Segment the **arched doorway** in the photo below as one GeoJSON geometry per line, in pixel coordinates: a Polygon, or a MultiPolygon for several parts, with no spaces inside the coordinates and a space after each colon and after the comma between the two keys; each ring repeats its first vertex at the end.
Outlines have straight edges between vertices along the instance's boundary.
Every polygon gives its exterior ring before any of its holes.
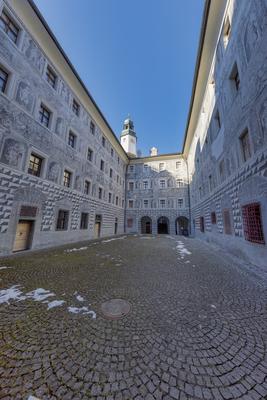
{"type": "Polygon", "coordinates": [[[141,233],[144,234],[151,234],[152,232],[152,221],[150,217],[146,216],[145,216],[141,218],[141,233]]]}
{"type": "Polygon", "coordinates": [[[158,219],[157,226],[158,234],[169,234],[169,221],[167,217],[161,217],[158,219]]]}
{"type": "Polygon", "coordinates": [[[175,223],[176,229],[176,234],[187,236],[188,236],[188,218],[184,217],[185,216],[181,216],[177,218],[175,223]]]}

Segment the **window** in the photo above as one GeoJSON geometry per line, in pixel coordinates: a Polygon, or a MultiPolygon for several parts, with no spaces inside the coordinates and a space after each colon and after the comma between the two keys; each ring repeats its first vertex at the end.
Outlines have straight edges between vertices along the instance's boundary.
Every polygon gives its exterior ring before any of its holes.
{"type": "Polygon", "coordinates": [[[223,33],[223,37],[224,47],[226,48],[228,44],[230,36],[231,30],[231,26],[230,24],[229,17],[227,17],[225,22],[224,24],[223,33]]]}
{"type": "Polygon", "coordinates": [[[84,193],[87,195],[91,194],[90,193],[90,188],[91,184],[90,181],[86,180],[85,179],[84,188],[84,193]]]}
{"type": "Polygon", "coordinates": [[[71,172],[67,171],[69,170],[64,170],[63,181],[63,185],[66,187],[70,187],[71,181],[71,174],[72,176],[71,172]]]}
{"type": "Polygon", "coordinates": [[[183,199],[178,199],[178,208],[183,208],[183,199]]]}
{"type": "Polygon", "coordinates": [[[89,217],[88,213],[86,213],[82,212],[81,215],[80,225],[80,229],[87,229],[88,227],[88,222],[89,218],[87,217],[89,217]]]}
{"type": "Polygon", "coordinates": [[[265,242],[262,223],[261,212],[261,207],[259,203],[252,203],[242,207],[242,211],[243,225],[245,240],[256,243],[265,244],[265,242]]]}
{"type": "Polygon", "coordinates": [[[127,226],[128,228],[132,228],[133,226],[133,219],[132,218],[128,218],[127,221],[127,226]]]}
{"type": "Polygon", "coordinates": [[[108,195],[108,202],[111,203],[112,199],[112,195],[110,192],[108,195]]]}
{"type": "Polygon", "coordinates": [[[220,173],[221,182],[223,182],[225,178],[225,164],[224,159],[220,161],[219,166],[219,175],[220,173]]]}
{"type": "Polygon", "coordinates": [[[46,79],[49,84],[54,88],[55,88],[56,84],[57,77],[56,75],[49,66],[47,66],[46,75],[46,79]]]}
{"type": "Polygon", "coordinates": [[[130,165],[129,168],[129,172],[134,172],[134,165],[130,165]]]}
{"type": "Polygon", "coordinates": [[[95,125],[92,120],[90,123],[90,133],[94,135],[95,133],[95,125]]]}
{"type": "Polygon", "coordinates": [[[113,158],[114,155],[114,151],[112,147],[111,149],[111,155],[113,158]]]}
{"type": "Polygon", "coordinates": [[[144,190],[148,189],[148,181],[143,181],[143,189],[146,189],[144,190]]]}
{"type": "Polygon", "coordinates": [[[163,163],[159,163],[159,171],[163,171],[165,168],[165,164],[163,163]]]}
{"type": "Polygon", "coordinates": [[[201,216],[199,220],[200,226],[200,231],[203,232],[204,232],[205,228],[204,223],[204,217],[201,216]]]}
{"type": "Polygon", "coordinates": [[[93,159],[93,150],[90,148],[88,148],[87,153],[87,159],[88,161],[92,161],[93,159]]]}
{"type": "Polygon", "coordinates": [[[59,230],[67,230],[68,228],[69,211],[64,210],[59,210],[58,213],[58,215],[56,229],[59,230]]]}
{"type": "Polygon", "coordinates": [[[124,200],[122,200],[122,207],[124,207],[124,200]]]}
{"type": "Polygon", "coordinates": [[[216,110],[214,117],[215,122],[216,126],[216,129],[219,130],[220,130],[221,126],[221,122],[220,115],[218,110],[216,110]]]}
{"type": "Polygon", "coordinates": [[[120,159],[118,155],[117,160],[118,164],[120,164],[120,159]]]}
{"type": "Polygon", "coordinates": [[[68,141],[68,145],[72,147],[73,148],[75,148],[76,142],[76,135],[71,131],[69,132],[68,141]]]}
{"type": "Polygon", "coordinates": [[[144,208],[148,208],[148,204],[149,204],[148,200],[144,200],[143,203],[144,204],[144,208]]]}
{"type": "Polygon", "coordinates": [[[74,98],[73,101],[72,106],[72,110],[78,117],[79,115],[80,109],[80,105],[78,103],[74,98]]]}
{"type": "Polygon", "coordinates": [[[177,180],[176,178],[176,183],[177,187],[183,187],[183,179],[179,178],[177,180]]]}
{"type": "Polygon", "coordinates": [[[100,162],[100,170],[103,171],[104,171],[104,162],[102,159],[100,162]]]}
{"type": "Polygon", "coordinates": [[[166,187],[166,183],[165,180],[160,180],[160,188],[162,189],[166,187]]]}
{"type": "Polygon", "coordinates": [[[49,110],[42,104],[40,105],[39,116],[39,122],[46,127],[49,127],[49,125],[51,114],[49,110]]]}
{"type": "Polygon", "coordinates": [[[98,198],[101,199],[102,199],[102,195],[103,191],[102,188],[99,187],[98,194],[98,198]]]}
{"type": "Polygon", "coordinates": [[[236,63],[235,63],[231,73],[230,78],[232,81],[234,85],[236,91],[238,91],[240,86],[240,79],[238,70],[237,65],[236,63]]]}
{"type": "Polygon", "coordinates": [[[39,176],[41,175],[41,171],[42,163],[43,159],[38,156],[34,154],[31,154],[29,163],[28,172],[28,173],[32,175],[40,177],[39,176]]]}
{"type": "Polygon", "coordinates": [[[211,212],[211,222],[212,224],[216,224],[217,221],[216,214],[215,212],[211,212]]]}
{"type": "Polygon", "coordinates": [[[160,199],[160,208],[165,208],[166,203],[165,199],[160,199]]]}
{"type": "Polygon", "coordinates": [[[181,161],[177,161],[176,164],[176,169],[180,169],[181,165],[181,161]]]}
{"type": "Polygon", "coordinates": [[[117,207],[118,205],[118,196],[116,196],[116,198],[115,203],[117,207]]]}
{"type": "Polygon", "coordinates": [[[251,151],[250,146],[249,135],[248,130],[244,130],[246,131],[240,136],[240,140],[242,152],[242,154],[244,162],[246,162],[251,156],[251,151]]]}
{"type": "Polygon", "coordinates": [[[132,191],[134,190],[134,183],[133,182],[129,182],[129,190],[132,191]]]}
{"type": "Polygon", "coordinates": [[[223,210],[223,219],[224,229],[224,233],[227,234],[231,235],[232,233],[231,220],[230,215],[230,211],[228,210],[223,210]]]}
{"type": "Polygon", "coordinates": [[[133,200],[129,200],[128,203],[128,208],[133,208],[133,200]]]}
{"type": "Polygon", "coordinates": [[[14,43],[16,43],[18,38],[19,33],[19,29],[17,26],[10,17],[9,17],[5,11],[3,11],[0,17],[0,27],[14,43]]]}
{"type": "Polygon", "coordinates": [[[6,88],[8,79],[8,73],[6,72],[0,67],[0,92],[5,93],[6,88]]]}
{"type": "Polygon", "coordinates": [[[117,175],[117,180],[116,178],[118,184],[119,182],[119,175],[117,175]]]}
{"type": "Polygon", "coordinates": [[[209,185],[209,190],[212,191],[213,187],[213,182],[212,175],[209,175],[208,179],[209,185]]]}
{"type": "Polygon", "coordinates": [[[113,171],[111,167],[110,169],[110,172],[109,175],[111,179],[113,176],[113,171]]]}
{"type": "Polygon", "coordinates": [[[148,170],[148,166],[149,168],[148,164],[144,164],[144,171],[147,172],[148,170]]]}
{"type": "Polygon", "coordinates": [[[102,136],[102,145],[104,148],[106,144],[106,140],[104,136],[102,136]]]}

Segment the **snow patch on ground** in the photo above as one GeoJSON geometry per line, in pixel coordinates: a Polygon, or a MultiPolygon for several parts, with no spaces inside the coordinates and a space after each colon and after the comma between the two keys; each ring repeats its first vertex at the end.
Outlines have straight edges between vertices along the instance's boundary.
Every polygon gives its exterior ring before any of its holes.
{"type": "Polygon", "coordinates": [[[10,300],[17,300],[17,301],[26,299],[25,298],[25,296],[22,296],[22,291],[18,288],[21,286],[17,285],[15,285],[7,289],[4,289],[0,290],[0,304],[5,303],[9,303],[10,300]]]}
{"type": "Polygon", "coordinates": [[[55,300],[53,301],[48,303],[48,307],[47,308],[48,310],[56,307],[60,306],[66,302],[63,300],[55,300]]]}
{"type": "MultiPolygon", "coordinates": [[[[38,288],[25,294],[24,294],[20,285],[15,285],[9,288],[0,290],[0,304],[7,303],[8,305],[11,300],[16,301],[31,300],[40,302],[47,305],[47,309],[49,310],[63,305],[67,301],[62,300],[58,300],[48,301],[47,299],[56,295],[54,293],[42,288],[38,288]]],[[[96,314],[93,310],[89,310],[87,306],[81,307],[68,307],[68,311],[73,313],[86,315],[90,315],[94,319],[96,319],[96,314]]],[[[75,291],[76,299],[81,302],[85,302],[85,299],[75,291]]]]}
{"type": "Polygon", "coordinates": [[[42,288],[38,288],[33,291],[26,294],[27,298],[31,298],[35,301],[40,301],[42,302],[48,298],[48,297],[55,296],[55,294],[49,291],[42,288]]]}
{"type": "Polygon", "coordinates": [[[181,241],[177,241],[177,243],[176,248],[179,254],[182,259],[186,256],[184,255],[191,255],[192,253],[185,247],[183,242],[181,241]]]}
{"type": "Polygon", "coordinates": [[[4,266],[0,266],[0,270],[7,269],[12,268],[10,267],[4,266]]]}
{"type": "Polygon", "coordinates": [[[75,295],[77,300],[80,302],[84,302],[85,300],[83,297],[76,292],[73,294],[75,295]]]}
{"type": "Polygon", "coordinates": [[[78,248],[76,248],[68,249],[63,252],[68,253],[69,253],[81,251],[87,250],[89,248],[86,246],[78,248]]]}
{"type": "Polygon", "coordinates": [[[121,240],[126,238],[126,236],[121,236],[123,237],[118,237],[105,240],[102,240],[101,243],[106,243],[116,240],[121,240]]]}
{"type": "Polygon", "coordinates": [[[68,307],[68,311],[71,313],[77,314],[90,315],[91,315],[93,319],[96,319],[96,313],[94,311],[87,309],[89,308],[85,306],[81,307],[76,307],[70,306],[72,307],[68,307]]]}

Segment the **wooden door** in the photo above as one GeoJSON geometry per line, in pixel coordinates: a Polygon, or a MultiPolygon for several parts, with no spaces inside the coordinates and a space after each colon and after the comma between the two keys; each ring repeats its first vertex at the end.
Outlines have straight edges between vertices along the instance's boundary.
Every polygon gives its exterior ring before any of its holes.
{"type": "Polygon", "coordinates": [[[101,223],[99,222],[95,222],[94,235],[95,238],[99,238],[100,237],[101,223]]]}
{"type": "Polygon", "coordinates": [[[30,243],[32,228],[33,222],[31,221],[19,221],[17,227],[13,251],[20,251],[28,249],[30,247],[30,243]]]}

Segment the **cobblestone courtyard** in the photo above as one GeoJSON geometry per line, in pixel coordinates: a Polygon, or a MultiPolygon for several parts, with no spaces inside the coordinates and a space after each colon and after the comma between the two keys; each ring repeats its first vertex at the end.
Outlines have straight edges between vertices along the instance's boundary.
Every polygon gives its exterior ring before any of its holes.
{"type": "Polygon", "coordinates": [[[0,304],[1,316],[0,399],[27,399],[31,395],[44,399],[224,399],[264,399],[267,394],[267,358],[266,281],[246,269],[238,267],[197,240],[177,237],[130,236],[72,245],[56,249],[30,253],[7,259],[0,260],[0,304]],[[131,312],[122,319],[114,320],[104,318],[101,312],[101,303],[114,298],[126,299],[131,305],[131,312]]]}

